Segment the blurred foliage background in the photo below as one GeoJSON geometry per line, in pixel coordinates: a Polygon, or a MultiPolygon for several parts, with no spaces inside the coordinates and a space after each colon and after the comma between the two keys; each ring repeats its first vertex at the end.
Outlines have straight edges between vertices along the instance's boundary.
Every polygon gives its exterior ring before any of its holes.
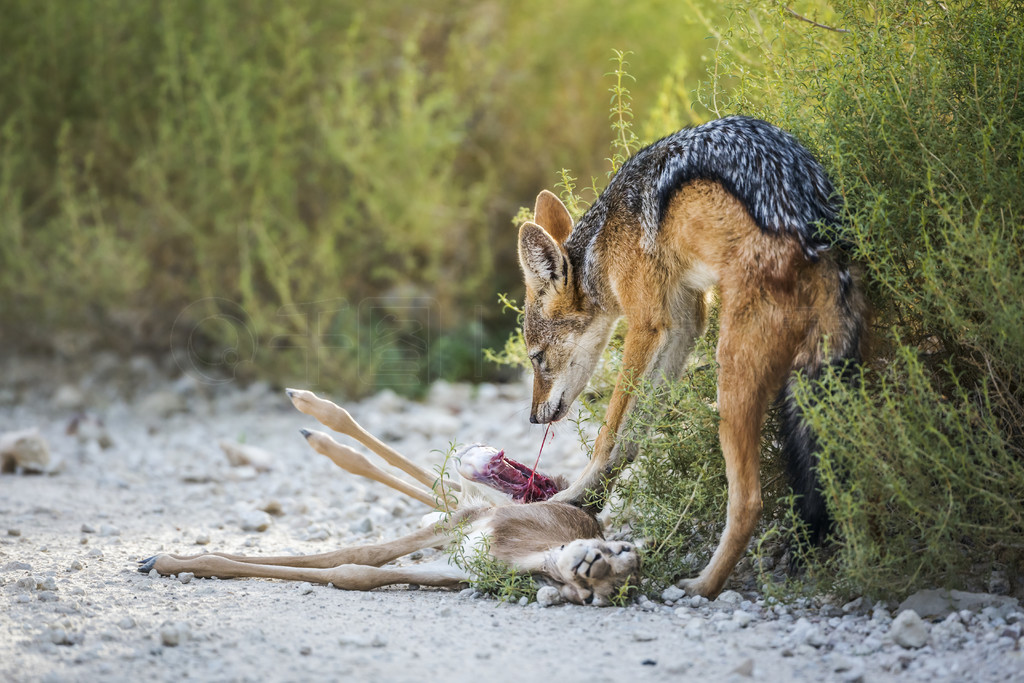
{"type": "MultiPolygon", "coordinates": [[[[673,1],[591,3],[580,0],[518,2],[297,0],[141,2],[118,0],[3,0],[0,25],[0,343],[6,349],[34,349],[70,357],[103,348],[125,352],[178,350],[180,363],[190,370],[320,384],[354,395],[389,385],[414,393],[432,378],[483,379],[499,371],[481,361],[481,349],[506,335],[515,321],[501,316],[495,294],[520,287],[512,216],[570,164],[586,178],[602,174],[607,133],[607,79],[613,48],[633,51],[634,100],[642,111],[652,107],[668,82],[684,93],[697,84],[706,31],[686,7],[673,1]]],[[[669,130],[694,120],[685,109],[669,130]]]]}

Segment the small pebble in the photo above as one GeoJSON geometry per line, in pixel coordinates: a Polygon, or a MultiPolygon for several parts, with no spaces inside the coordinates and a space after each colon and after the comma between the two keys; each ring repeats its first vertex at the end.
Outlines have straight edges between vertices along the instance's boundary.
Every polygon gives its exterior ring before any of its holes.
{"type": "Polygon", "coordinates": [[[909,609],[900,613],[893,621],[889,630],[888,635],[892,641],[903,648],[914,649],[921,648],[927,643],[929,635],[929,627],[914,611],[909,609]]]}
{"type": "Polygon", "coordinates": [[[161,626],[160,633],[161,643],[167,647],[175,647],[187,640],[191,637],[190,627],[185,622],[166,622],[161,626]]]}
{"type": "Polygon", "coordinates": [[[71,645],[72,642],[67,631],[63,628],[51,628],[49,634],[49,638],[52,643],[58,645],[71,645]]]}
{"type": "Polygon", "coordinates": [[[253,531],[262,532],[269,528],[273,521],[271,517],[267,513],[260,510],[252,510],[243,515],[241,521],[241,528],[245,531],[253,531]]]}
{"type": "Polygon", "coordinates": [[[549,607],[563,602],[564,600],[557,588],[550,586],[543,586],[538,589],[536,599],[538,604],[542,607],[549,607]]]}
{"type": "Polygon", "coordinates": [[[733,613],[733,621],[741,628],[746,628],[754,619],[753,615],[745,611],[739,610],[733,613]]]}
{"type": "Polygon", "coordinates": [[[663,590],[660,597],[665,602],[674,602],[679,600],[684,597],[685,593],[681,588],[673,585],[663,590]]]}
{"type": "Polygon", "coordinates": [[[183,572],[178,575],[177,579],[181,584],[187,584],[191,582],[195,577],[194,573],[188,572],[183,572]]]}
{"type": "Polygon", "coordinates": [[[205,533],[201,533],[196,536],[194,543],[198,545],[204,546],[209,544],[211,540],[210,536],[205,533]]]}

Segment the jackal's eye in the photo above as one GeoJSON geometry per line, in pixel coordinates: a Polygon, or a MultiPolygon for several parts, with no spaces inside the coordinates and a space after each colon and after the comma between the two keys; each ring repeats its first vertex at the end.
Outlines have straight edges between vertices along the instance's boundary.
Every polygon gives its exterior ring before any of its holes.
{"type": "Polygon", "coordinates": [[[544,350],[539,350],[529,355],[531,361],[535,367],[543,367],[544,361],[544,350]]]}

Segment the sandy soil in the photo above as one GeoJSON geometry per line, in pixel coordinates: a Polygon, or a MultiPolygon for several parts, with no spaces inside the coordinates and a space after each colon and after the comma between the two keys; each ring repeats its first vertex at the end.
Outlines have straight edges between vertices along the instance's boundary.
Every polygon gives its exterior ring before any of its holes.
{"type": "MultiPolygon", "coordinates": [[[[239,681],[291,680],[458,681],[587,680],[886,680],[906,677],[943,680],[1013,680],[1023,669],[1018,612],[1010,608],[989,616],[964,614],[948,639],[931,625],[931,641],[920,649],[892,643],[890,610],[767,607],[757,594],[736,595],[734,602],[677,600],[673,606],[644,598],[627,608],[510,606],[464,592],[399,587],[363,593],[269,580],[182,580],[138,574],[136,561],[158,552],[315,553],[340,545],[389,539],[413,529],[427,508],[378,484],[357,480],[308,448],[297,430],[317,425],[293,410],[285,396],[264,386],[206,385],[185,377],[173,380],[147,360],[100,357],[84,378],[70,379],[46,364],[9,360],[0,385],[0,433],[37,426],[54,455],[50,474],[0,474],[0,681],[168,680],[239,681]],[[272,454],[269,471],[230,464],[216,442],[222,439],[258,446],[272,454]],[[269,525],[263,532],[249,528],[261,519],[269,525]]],[[[432,466],[449,440],[488,442],[525,461],[535,454],[542,431],[527,422],[528,386],[439,386],[420,405],[386,393],[348,407],[365,426],[423,465],[432,466]]],[[[573,475],[585,462],[569,427],[545,450],[543,470],[573,475]]]]}

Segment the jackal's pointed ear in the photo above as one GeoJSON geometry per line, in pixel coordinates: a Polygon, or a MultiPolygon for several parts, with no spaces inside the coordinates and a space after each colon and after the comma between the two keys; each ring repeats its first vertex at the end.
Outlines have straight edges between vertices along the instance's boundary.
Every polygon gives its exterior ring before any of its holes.
{"type": "Polygon", "coordinates": [[[520,227],[518,248],[520,262],[527,287],[538,292],[552,284],[559,291],[568,284],[569,270],[569,262],[565,251],[544,228],[532,222],[526,222],[520,227]]]}
{"type": "Polygon", "coordinates": [[[571,215],[559,198],[548,190],[543,190],[537,197],[535,205],[534,222],[545,229],[558,244],[563,244],[569,236],[573,228],[573,221],[571,215]]]}

